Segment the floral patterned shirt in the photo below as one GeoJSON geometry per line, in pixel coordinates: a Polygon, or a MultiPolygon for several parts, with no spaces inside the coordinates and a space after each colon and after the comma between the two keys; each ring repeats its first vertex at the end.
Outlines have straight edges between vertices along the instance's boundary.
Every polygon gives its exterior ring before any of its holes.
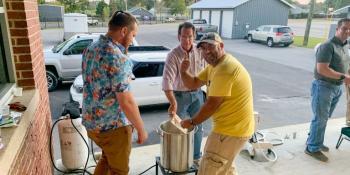
{"type": "Polygon", "coordinates": [[[97,133],[129,125],[131,125],[123,111],[122,111],[116,96],[117,93],[126,92],[130,90],[130,83],[132,75],[132,69],[133,65],[131,60],[126,55],[125,48],[121,45],[112,41],[111,37],[101,35],[98,41],[92,43],[84,52],[82,58],[82,75],[84,84],[83,89],[83,99],[82,112],[83,118],[82,123],[86,128],[88,130],[97,133]]]}

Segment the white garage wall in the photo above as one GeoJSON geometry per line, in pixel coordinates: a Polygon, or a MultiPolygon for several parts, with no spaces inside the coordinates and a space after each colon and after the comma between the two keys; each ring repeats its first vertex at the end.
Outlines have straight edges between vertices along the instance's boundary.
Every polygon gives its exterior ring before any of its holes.
{"type": "Polygon", "coordinates": [[[220,23],[220,11],[212,11],[211,14],[211,24],[214,25],[218,26],[218,33],[220,30],[220,26],[221,28],[220,23]]]}
{"type": "Polygon", "coordinates": [[[227,38],[232,38],[232,34],[233,20],[233,11],[223,11],[223,15],[222,28],[222,37],[227,38]]]}
{"type": "Polygon", "coordinates": [[[200,11],[198,10],[194,10],[193,13],[193,19],[199,19],[200,17],[200,11]]]}
{"type": "Polygon", "coordinates": [[[207,11],[202,11],[202,19],[205,19],[209,24],[209,11],[205,10],[207,11]]]}

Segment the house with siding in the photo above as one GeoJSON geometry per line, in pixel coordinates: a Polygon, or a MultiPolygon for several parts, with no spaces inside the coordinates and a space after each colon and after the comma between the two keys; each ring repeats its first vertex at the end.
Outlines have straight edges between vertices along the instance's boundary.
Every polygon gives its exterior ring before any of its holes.
{"type": "Polygon", "coordinates": [[[290,10],[290,14],[289,14],[291,18],[307,18],[308,12],[309,14],[309,9],[304,9],[295,5],[292,5],[296,8],[291,8],[290,10]]]}
{"type": "Polygon", "coordinates": [[[350,18],[350,5],[343,7],[334,11],[332,14],[333,15],[342,15],[342,17],[345,17],[350,18]]]}
{"type": "Polygon", "coordinates": [[[38,7],[39,13],[39,17],[41,22],[52,22],[63,21],[64,9],[64,7],[62,6],[47,4],[40,4],[38,7]]]}
{"type": "Polygon", "coordinates": [[[151,19],[153,18],[153,14],[147,10],[141,7],[134,7],[130,9],[129,8],[128,12],[135,16],[138,20],[151,19]]]}
{"type": "Polygon", "coordinates": [[[287,2],[283,0],[214,0],[202,0],[189,6],[191,10],[191,19],[205,19],[211,24],[218,26],[218,33],[224,38],[237,39],[246,37],[248,31],[256,28],[261,25],[287,25],[288,21],[289,9],[294,7],[287,2]]]}

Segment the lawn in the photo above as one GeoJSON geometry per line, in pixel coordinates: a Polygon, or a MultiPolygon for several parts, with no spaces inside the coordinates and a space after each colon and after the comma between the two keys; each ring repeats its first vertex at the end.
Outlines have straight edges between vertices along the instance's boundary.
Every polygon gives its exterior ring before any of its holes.
{"type": "MultiPolygon", "coordinates": [[[[325,41],[325,40],[326,39],[322,38],[309,37],[307,48],[313,48],[319,43],[321,43],[325,41]]],[[[301,44],[303,44],[303,38],[305,37],[301,36],[295,36],[294,39],[294,43],[292,43],[296,46],[301,47],[305,47],[301,44]]]]}

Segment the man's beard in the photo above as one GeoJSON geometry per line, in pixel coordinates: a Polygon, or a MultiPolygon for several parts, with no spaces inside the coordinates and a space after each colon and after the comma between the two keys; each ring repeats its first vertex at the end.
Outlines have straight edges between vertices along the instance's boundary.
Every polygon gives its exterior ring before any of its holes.
{"type": "Polygon", "coordinates": [[[130,46],[128,42],[128,38],[126,37],[124,38],[123,38],[122,42],[120,44],[125,47],[125,52],[127,55],[128,51],[129,46],[130,46]]]}
{"type": "Polygon", "coordinates": [[[211,54],[207,56],[207,60],[208,59],[210,63],[208,64],[216,64],[218,61],[218,59],[216,55],[212,54],[211,54]]]}

